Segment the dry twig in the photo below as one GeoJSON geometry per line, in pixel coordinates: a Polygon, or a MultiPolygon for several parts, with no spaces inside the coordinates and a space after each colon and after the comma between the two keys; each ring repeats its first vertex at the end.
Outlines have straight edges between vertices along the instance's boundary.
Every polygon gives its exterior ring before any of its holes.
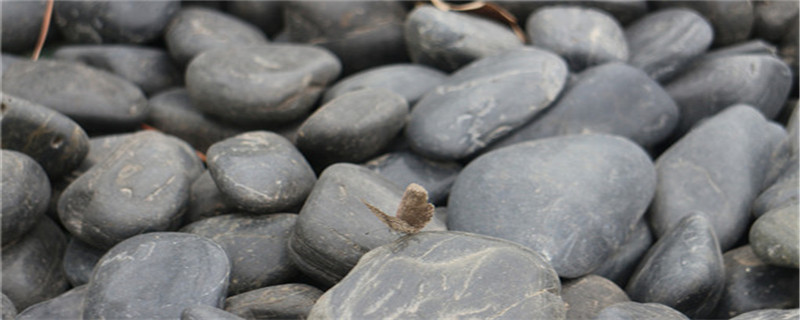
{"type": "Polygon", "coordinates": [[[35,48],[31,58],[33,61],[37,61],[41,53],[48,32],[53,10],[54,0],[47,0],[44,15],[42,24],[35,48]]]}

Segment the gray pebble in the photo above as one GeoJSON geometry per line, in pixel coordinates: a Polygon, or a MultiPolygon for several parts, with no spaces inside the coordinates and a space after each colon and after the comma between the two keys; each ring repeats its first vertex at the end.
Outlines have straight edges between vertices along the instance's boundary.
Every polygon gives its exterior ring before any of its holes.
{"type": "Polygon", "coordinates": [[[213,179],[209,171],[207,170],[192,183],[190,197],[190,202],[184,220],[186,224],[207,218],[217,216],[236,211],[236,207],[228,204],[213,179]]]}
{"type": "Polygon", "coordinates": [[[642,319],[661,320],[690,320],[685,315],[678,311],[662,304],[656,303],[623,302],[608,307],[602,310],[593,320],[638,320],[642,319]]]}
{"type": "Polygon", "coordinates": [[[2,178],[2,211],[0,215],[2,222],[2,245],[6,246],[20,239],[34,227],[41,219],[47,209],[51,193],[51,185],[45,172],[38,163],[26,155],[17,151],[2,149],[0,155],[2,178]]]}
{"type": "Polygon", "coordinates": [[[88,289],[88,285],[82,285],[73,288],[51,299],[38,303],[27,308],[20,313],[15,320],[37,320],[48,319],[71,320],[82,320],[83,304],[88,289]]]}
{"type": "Polygon", "coordinates": [[[181,315],[180,319],[183,320],[242,320],[244,319],[226,311],[218,308],[206,305],[198,305],[184,309],[181,315]]]}
{"type": "Polygon", "coordinates": [[[606,278],[614,282],[619,286],[624,288],[633,272],[650,247],[655,241],[645,218],[643,218],[638,223],[626,242],[615,253],[596,269],[592,273],[606,278]]]}
{"type": "Polygon", "coordinates": [[[65,275],[68,280],[73,287],[80,286],[87,283],[95,266],[106,250],[95,248],[81,241],[74,237],[70,237],[64,254],[63,263],[63,267],[65,275]]]}
{"type": "Polygon", "coordinates": [[[310,285],[298,283],[290,283],[263,288],[247,292],[227,298],[225,302],[225,310],[240,317],[250,320],[291,319],[307,319],[311,309],[316,302],[323,293],[322,291],[310,285]]]}
{"type": "Polygon", "coordinates": [[[14,320],[18,313],[12,301],[4,294],[0,294],[2,297],[2,304],[0,304],[0,318],[3,320],[14,320]]]}
{"type": "Polygon", "coordinates": [[[754,1],[744,0],[716,1],[701,1],[679,0],[677,1],[659,1],[654,3],[657,8],[670,7],[687,7],[697,11],[702,15],[710,22],[714,29],[714,40],[713,45],[718,47],[732,44],[746,40],[750,36],[754,23],[754,1]]]}
{"type": "Polygon", "coordinates": [[[795,308],[793,309],[768,309],[752,311],[735,317],[730,320],[788,320],[797,319],[800,315],[800,309],[795,308]]]}
{"type": "Polygon", "coordinates": [[[149,42],[161,36],[167,24],[180,8],[180,1],[175,0],[163,1],[98,1],[82,0],[80,1],[67,1],[55,3],[53,10],[53,20],[65,38],[72,42],[97,44],[102,43],[131,43],[135,44],[149,42]]]}
{"type": "Polygon", "coordinates": [[[36,1],[3,1],[2,19],[0,19],[2,26],[2,42],[3,60],[6,60],[5,52],[25,52],[34,48],[38,36],[40,32],[42,20],[42,14],[46,9],[46,0],[38,0],[36,1]]]}
{"type": "Polygon", "coordinates": [[[588,275],[583,277],[569,281],[564,282],[562,285],[561,295],[562,299],[566,305],[566,318],[576,320],[588,320],[593,318],[606,307],[619,303],[630,301],[624,290],[619,287],[613,282],[600,276],[594,275],[588,275]]]}
{"type": "Polygon", "coordinates": [[[413,105],[427,92],[432,88],[438,85],[446,79],[447,75],[441,71],[423,65],[411,64],[392,64],[373,68],[365,70],[342,79],[337,82],[326,91],[321,101],[325,103],[348,92],[369,88],[381,88],[389,90],[401,95],[405,98],[409,105],[413,105]]]}
{"type": "Polygon", "coordinates": [[[795,204],[768,212],[757,219],[750,228],[749,236],[749,240],[754,252],[760,259],[768,264],[781,267],[798,269],[800,266],[800,231],[798,231],[800,220],[800,210],[796,202],[795,204]]]}
{"type": "Polygon", "coordinates": [[[371,160],[365,164],[366,167],[376,172],[395,183],[399,188],[404,188],[412,183],[416,183],[425,188],[428,193],[430,202],[435,204],[444,203],[449,195],[450,189],[458,174],[462,168],[460,164],[450,161],[446,162],[429,160],[412,152],[406,151],[399,151],[386,154],[371,160]]]}

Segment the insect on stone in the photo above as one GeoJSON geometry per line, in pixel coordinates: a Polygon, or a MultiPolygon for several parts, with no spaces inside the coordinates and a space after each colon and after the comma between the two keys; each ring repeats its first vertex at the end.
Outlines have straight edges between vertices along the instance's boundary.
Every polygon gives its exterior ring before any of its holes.
{"type": "Polygon", "coordinates": [[[418,232],[428,224],[432,218],[434,210],[434,206],[428,202],[428,195],[426,190],[418,184],[412,183],[406,189],[403,195],[395,216],[390,216],[379,209],[363,200],[362,201],[378,218],[393,230],[409,234],[413,234],[418,232]]]}

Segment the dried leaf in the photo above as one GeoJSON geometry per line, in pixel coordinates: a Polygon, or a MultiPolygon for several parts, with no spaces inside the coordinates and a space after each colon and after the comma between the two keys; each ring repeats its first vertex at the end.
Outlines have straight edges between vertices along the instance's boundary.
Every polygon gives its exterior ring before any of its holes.
{"type": "Polygon", "coordinates": [[[363,200],[362,201],[379,219],[392,229],[401,232],[411,234],[417,233],[429,223],[433,216],[434,206],[428,202],[428,196],[427,192],[422,186],[412,183],[406,188],[395,216],[390,216],[379,209],[363,200]]]}

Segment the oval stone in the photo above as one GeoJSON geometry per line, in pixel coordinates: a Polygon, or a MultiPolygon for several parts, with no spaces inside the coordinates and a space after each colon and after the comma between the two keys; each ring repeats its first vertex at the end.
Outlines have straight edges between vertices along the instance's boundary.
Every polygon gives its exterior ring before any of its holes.
{"type": "Polygon", "coordinates": [[[562,59],[551,53],[543,50],[527,47],[479,60],[463,68],[452,75],[439,86],[429,92],[413,107],[406,131],[406,135],[413,150],[424,156],[436,159],[452,160],[465,158],[477,152],[514,129],[521,126],[551,104],[563,89],[568,74],[566,65],[562,59]]]}
{"type": "Polygon", "coordinates": [[[266,33],[271,38],[275,36],[282,30],[284,25],[283,12],[284,3],[276,1],[260,1],[238,0],[225,2],[225,10],[231,14],[236,16],[258,27],[266,33]]]}
{"type": "Polygon", "coordinates": [[[800,233],[798,225],[800,222],[800,210],[797,203],[793,205],[771,211],[766,213],[757,219],[750,228],[749,236],[749,240],[756,255],[763,261],[770,265],[798,269],[800,262],[800,233]]]}
{"type": "Polygon", "coordinates": [[[462,168],[460,164],[451,161],[447,162],[429,160],[408,151],[399,151],[380,156],[367,162],[365,166],[393,182],[400,188],[404,188],[412,183],[416,183],[425,188],[428,193],[430,202],[436,204],[444,203],[449,195],[450,189],[458,174],[462,168]]]}
{"type": "Polygon", "coordinates": [[[644,213],[655,190],[655,171],[649,157],[640,147],[626,139],[607,135],[572,135],[521,143],[487,153],[470,162],[461,172],[454,183],[448,203],[447,225],[450,230],[473,232],[510,240],[527,246],[541,254],[550,262],[562,278],[574,278],[590,273],[619,249],[644,213]]]}
{"type": "Polygon", "coordinates": [[[196,107],[202,111],[228,121],[239,124],[270,123],[286,123],[306,115],[313,106],[326,85],[337,78],[341,69],[341,65],[337,57],[327,50],[310,45],[290,44],[227,47],[202,53],[190,63],[186,72],[186,85],[190,96],[196,107]]]}
{"type": "Polygon", "coordinates": [[[5,246],[19,239],[34,227],[41,219],[48,207],[51,191],[50,183],[46,174],[39,164],[25,154],[11,150],[1,149],[0,155],[2,178],[2,211],[0,215],[2,222],[2,245],[5,246]]]}
{"type": "Polygon", "coordinates": [[[191,234],[171,232],[153,232],[132,237],[116,245],[101,258],[89,282],[84,305],[83,317],[89,319],[137,319],[178,318],[185,308],[199,304],[221,307],[226,294],[230,265],[224,250],[217,244],[206,238],[191,234]]]}
{"type": "Polygon", "coordinates": [[[637,266],[648,250],[655,241],[648,225],[646,219],[642,218],[639,222],[628,239],[615,253],[596,269],[592,273],[603,277],[612,281],[621,287],[625,287],[630,277],[637,266]]]}
{"type": "Polygon", "coordinates": [[[49,319],[72,320],[81,320],[83,311],[83,302],[85,298],[88,287],[87,285],[82,285],[73,288],[51,299],[38,303],[27,308],[18,315],[14,320],[36,320],[49,319]]]}
{"type": "Polygon", "coordinates": [[[714,41],[713,45],[717,47],[737,43],[745,40],[750,36],[753,26],[754,18],[753,1],[743,0],[721,1],[693,1],[681,0],[679,1],[659,1],[653,3],[658,7],[687,7],[697,11],[701,14],[710,22],[714,29],[714,41]]]}
{"type": "Polygon", "coordinates": [[[792,27],[797,28],[797,21],[795,20],[798,16],[798,10],[799,4],[795,1],[760,1],[754,3],[754,15],[753,36],[773,42],[779,42],[783,36],[790,31],[792,27]]]}
{"type": "Polygon", "coordinates": [[[180,9],[180,1],[175,0],[163,1],[95,1],[84,0],[80,1],[68,1],[56,3],[53,8],[54,21],[65,38],[70,42],[87,43],[143,43],[151,41],[162,35],[167,24],[175,13],[180,9]]]}
{"type": "Polygon", "coordinates": [[[190,202],[184,220],[186,224],[204,219],[229,213],[232,213],[237,209],[233,206],[228,204],[211,176],[210,172],[207,170],[192,183],[190,194],[190,202]]]}
{"type": "Polygon", "coordinates": [[[613,282],[600,276],[594,275],[588,275],[577,279],[565,282],[562,285],[561,296],[566,306],[566,319],[587,320],[593,319],[602,309],[615,304],[629,301],[628,297],[624,290],[619,287],[613,282]]]}
{"type": "Polygon", "coordinates": [[[250,319],[307,319],[311,309],[316,302],[323,293],[322,291],[310,285],[298,283],[285,284],[267,287],[243,293],[227,298],[225,302],[225,310],[240,317],[250,319]]]}
{"type": "Polygon", "coordinates": [[[183,320],[243,320],[245,319],[235,315],[218,308],[205,305],[197,305],[184,309],[181,315],[180,319],[183,320]]]}
{"type": "Polygon", "coordinates": [[[647,319],[670,320],[690,320],[685,315],[678,311],[662,304],[658,303],[640,303],[631,301],[615,304],[604,309],[593,319],[596,320],[634,320],[647,319]]]}
{"type": "Polygon", "coordinates": [[[797,319],[800,315],[800,309],[794,308],[796,309],[768,309],[752,311],[735,317],[730,320],[788,320],[797,319]]]}
{"type": "Polygon", "coordinates": [[[496,317],[544,319],[565,319],[564,304],[559,296],[560,286],[557,275],[542,256],[516,243],[473,234],[453,232],[422,232],[374,249],[365,255],[348,275],[321,297],[310,312],[309,319],[339,319],[364,317],[379,318],[423,318],[427,319],[466,318],[488,319],[496,317]]]}
{"type": "MultiPolygon", "coordinates": [[[[762,192],[754,201],[752,205],[752,215],[757,218],[770,211],[790,206],[799,202],[800,190],[800,177],[796,166],[791,171],[787,170],[786,174],[775,183],[762,192]]],[[[797,161],[796,157],[794,160],[797,161]]]]}
{"type": "Polygon", "coordinates": [[[380,88],[392,91],[404,97],[409,105],[413,105],[427,92],[432,88],[438,85],[446,79],[447,75],[441,71],[423,65],[411,64],[393,64],[373,68],[354,74],[338,81],[326,91],[322,99],[322,103],[326,103],[335,98],[349,92],[369,88],[380,88]]]}
{"type": "Polygon", "coordinates": [[[0,22],[2,25],[2,42],[3,60],[6,60],[5,52],[14,52],[18,53],[28,51],[34,48],[39,33],[41,28],[42,14],[45,10],[47,1],[43,0],[35,1],[8,1],[3,3],[2,18],[0,22]]]}
{"type": "Polygon", "coordinates": [[[215,183],[229,204],[246,211],[261,214],[279,212],[295,207],[305,200],[316,180],[316,175],[300,152],[288,140],[274,133],[265,131],[252,131],[235,136],[212,145],[208,150],[207,161],[209,171],[215,183]]]}
{"type": "Polygon", "coordinates": [[[72,286],[76,287],[87,283],[95,266],[106,250],[95,248],[81,241],[74,237],[70,237],[69,241],[66,248],[63,259],[63,267],[65,275],[72,286]]]}

